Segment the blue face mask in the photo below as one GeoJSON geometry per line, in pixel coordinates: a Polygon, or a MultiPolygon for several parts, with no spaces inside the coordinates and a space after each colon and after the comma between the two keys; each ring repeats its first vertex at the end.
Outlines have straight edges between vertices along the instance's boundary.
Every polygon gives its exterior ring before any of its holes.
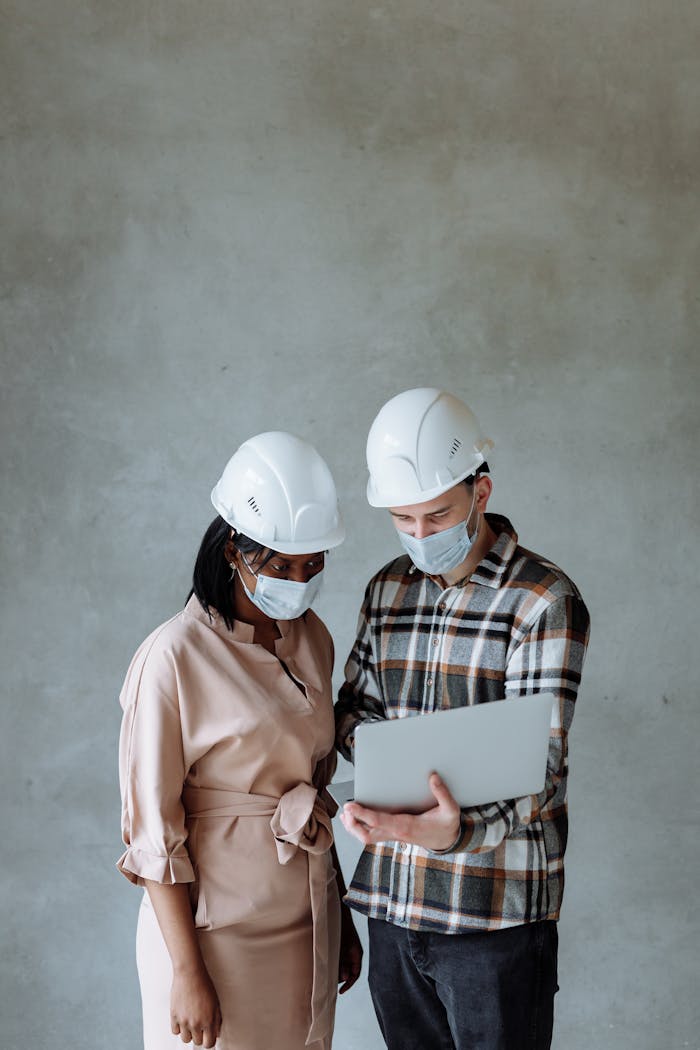
{"type": "Polygon", "coordinates": [[[266,615],[275,620],[291,620],[297,618],[309,609],[321,589],[323,569],[306,582],[298,582],[254,573],[244,558],[246,566],[256,578],[256,590],[250,593],[241,575],[241,582],[249,599],[266,615]]]}
{"type": "Polygon", "coordinates": [[[467,557],[477,537],[478,525],[471,537],[468,532],[468,522],[472,515],[476,494],[475,492],[468,518],[454,526],[421,539],[416,538],[399,530],[398,536],[402,545],[417,568],[430,575],[441,575],[460,565],[467,557]]]}

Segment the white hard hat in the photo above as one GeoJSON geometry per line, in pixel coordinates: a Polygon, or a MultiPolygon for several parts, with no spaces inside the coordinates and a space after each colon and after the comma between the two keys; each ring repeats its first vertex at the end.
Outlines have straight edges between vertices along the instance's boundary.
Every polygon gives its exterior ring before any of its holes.
{"type": "Polygon", "coordinates": [[[262,433],[244,442],[230,459],[211,495],[212,502],[219,515],[235,529],[263,545],[281,553],[292,554],[314,553],[335,547],[343,541],[345,532],[339,511],[335,485],[328,466],[313,446],[290,433],[273,431],[262,433]]]}
{"type": "Polygon", "coordinates": [[[435,388],[417,388],[398,394],[384,405],[372,424],[367,441],[367,462],[369,473],[367,496],[370,505],[377,507],[405,506],[429,501],[473,474],[486,460],[486,455],[494,445],[482,432],[477,418],[465,404],[451,394],[435,388]]]}

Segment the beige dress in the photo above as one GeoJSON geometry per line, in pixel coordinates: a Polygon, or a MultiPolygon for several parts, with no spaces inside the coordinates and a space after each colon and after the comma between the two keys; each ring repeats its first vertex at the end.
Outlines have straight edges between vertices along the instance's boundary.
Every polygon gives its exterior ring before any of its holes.
{"type": "MultiPolygon", "coordinates": [[[[280,624],[275,656],[253,641],[253,627],[237,621],[231,632],[216,614],[211,621],[193,596],[183,611],[151,634],[138,650],[128,671],[120,699],[124,712],[120,745],[123,838],[127,848],[117,866],[131,882],[188,883],[202,953],[220,1000],[223,1021],[218,1050],[327,1050],[330,1046],[338,978],[339,902],[331,854],[330,800],[324,789],[333,771],[332,644],[326,628],[314,613],[280,624]]],[[[172,971],[169,956],[147,894],[143,895],[137,931],[137,958],[142,995],[145,1050],[182,1050],[182,1041],[171,1034],[169,1004],[172,971]]]]}

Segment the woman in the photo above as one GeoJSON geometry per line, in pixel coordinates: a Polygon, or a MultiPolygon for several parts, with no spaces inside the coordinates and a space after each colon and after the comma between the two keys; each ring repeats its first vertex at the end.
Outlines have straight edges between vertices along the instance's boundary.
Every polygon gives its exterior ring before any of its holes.
{"type": "Polygon", "coordinates": [[[344,891],[332,848],[331,807],[335,808],[325,789],[333,771],[332,642],[324,625],[309,608],[320,586],[325,553],[344,539],[333,480],[326,464],[312,446],[288,433],[270,432],[250,439],[235,452],[211,496],[218,515],[205,533],[195,565],[193,588],[184,610],[152,633],[135,653],[120,697],[124,713],[120,746],[123,838],[127,848],[117,865],[129,880],[145,888],[137,929],[137,958],[142,995],[145,1050],[170,1050],[185,1043],[223,1050],[325,1050],[330,1047],[338,980],[347,989],[359,975],[361,951],[349,910],[338,901],[344,891]]]}

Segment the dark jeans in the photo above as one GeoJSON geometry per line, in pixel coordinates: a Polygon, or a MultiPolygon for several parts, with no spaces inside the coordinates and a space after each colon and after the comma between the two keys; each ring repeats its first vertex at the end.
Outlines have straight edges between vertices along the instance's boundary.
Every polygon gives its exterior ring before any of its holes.
{"type": "Polygon", "coordinates": [[[552,1036],[554,994],[557,990],[558,935],[556,922],[547,921],[490,932],[474,932],[453,935],[405,929],[381,920],[369,919],[369,985],[379,1024],[388,1050],[549,1050],[552,1036]]]}

